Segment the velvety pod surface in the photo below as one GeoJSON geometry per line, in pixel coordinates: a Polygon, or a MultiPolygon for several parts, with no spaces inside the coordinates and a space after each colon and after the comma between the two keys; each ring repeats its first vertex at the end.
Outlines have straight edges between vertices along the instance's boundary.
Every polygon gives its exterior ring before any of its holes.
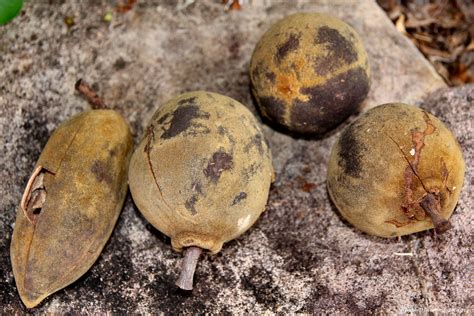
{"type": "Polygon", "coordinates": [[[253,53],[250,66],[250,74],[253,91],[263,115],[293,131],[304,133],[324,133],[336,126],[357,110],[369,91],[369,69],[367,56],[360,38],[350,26],[338,19],[330,16],[316,13],[299,13],[287,17],[277,22],[262,36],[253,53]]]}
{"type": "Polygon", "coordinates": [[[205,92],[189,92],[169,101],[160,107],[154,115],[138,147],[132,156],[129,174],[130,187],[134,201],[147,220],[165,234],[171,237],[173,247],[178,250],[190,246],[196,246],[215,252],[220,250],[223,243],[236,237],[248,229],[265,209],[273,171],[270,150],[254,116],[245,106],[230,98],[217,94],[205,92]]]}
{"type": "Polygon", "coordinates": [[[17,288],[25,305],[31,309],[49,295],[77,280],[89,269],[99,256],[111,233],[120,213],[127,191],[127,171],[133,145],[131,134],[127,124],[121,116],[112,110],[94,110],[79,114],[59,126],[51,136],[39,158],[33,173],[31,185],[18,211],[11,243],[11,261],[17,288]]]}
{"type": "Polygon", "coordinates": [[[386,237],[404,235],[432,228],[433,222],[422,206],[423,199],[430,193],[434,194],[441,218],[448,219],[452,213],[459,198],[463,182],[465,166],[460,146],[455,138],[442,122],[432,115],[419,108],[403,104],[385,104],[370,110],[344,130],[333,148],[328,168],[327,184],[332,199],[343,216],[356,227],[370,234],[386,237]]]}

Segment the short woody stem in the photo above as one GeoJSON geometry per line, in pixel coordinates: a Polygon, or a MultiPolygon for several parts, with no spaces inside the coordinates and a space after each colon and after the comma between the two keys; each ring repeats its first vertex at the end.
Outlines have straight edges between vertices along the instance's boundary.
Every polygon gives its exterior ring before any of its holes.
{"type": "Polygon", "coordinates": [[[440,206],[438,198],[433,193],[429,193],[421,200],[420,205],[424,210],[430,217],[435,227],[435,231],[440,234],[443,233],[452,227],[451,223],[440,215],[440,206]]]}
{"type": "Polygon", "coordinates": [[[200,254],[202,253],[202,249],[198,247],[192,246],[187,248],[186,248],[184,252],[184,256],[181,273],[179,278],[176,283],[178,287],[184,290],[193,290],[193,280],[194,274],[200,254]]]}
{"type": "Polygon", "coordinates": [[[108,107],[103,100],[84,80],[80,79],[76,82],[75,87],[75,89],[87,100],[93,109],[107,109],[108,107]]]}

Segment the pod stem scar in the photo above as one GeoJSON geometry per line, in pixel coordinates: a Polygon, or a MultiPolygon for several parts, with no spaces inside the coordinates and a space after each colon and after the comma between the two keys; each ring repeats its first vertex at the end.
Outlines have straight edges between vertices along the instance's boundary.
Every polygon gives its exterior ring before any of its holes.
{"type": "Polygon", "coordinates": [[[185,249],[181,273],[179,278],[176,282],[176,285],[180,288],[184,290],[193,290],[193,280],[194,274],[200,254],[202,253],[202,248],[193,246],[192,246],[185,249]]]}

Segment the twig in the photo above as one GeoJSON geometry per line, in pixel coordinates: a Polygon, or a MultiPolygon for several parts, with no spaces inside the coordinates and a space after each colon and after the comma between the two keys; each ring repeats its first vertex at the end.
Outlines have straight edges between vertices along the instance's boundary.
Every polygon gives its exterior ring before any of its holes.
{"type": "Polygon", "coordinates": [[[84,80],[80,79],[76,82],[75,87],[75,89],[88,101],[93,109],[107,109],[108,107],[103,100],[84,80]]]}
{"type": "Polygon", "coordinates": [[[193,290],[193,280],[194,274],[200,254],[202,253],[202,249],[198,247],[192,246],[186,249],[184,255],[182,270],[179,278],[176,282],[176,285],[180,288],[184,290],[193,290]]]}

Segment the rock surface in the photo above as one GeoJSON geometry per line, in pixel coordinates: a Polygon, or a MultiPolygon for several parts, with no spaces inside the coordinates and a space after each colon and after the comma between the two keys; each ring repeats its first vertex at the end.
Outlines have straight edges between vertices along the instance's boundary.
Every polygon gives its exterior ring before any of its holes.
{"type": "MultiPolygon", "coordinates": [[[[140,214],[129,197],[112,237],[94,266],[77,282],[51,296],[31,312],[47,313],[157,312],[192,313],[335,312],[347,313],[427,311],[468,312],[472,306],[472,292],[464,285],[472,274],[473,214],[473,115],[472,99],[474,85],[462,88],[437,92],[423,105],[448,124],[460,140],[468,167],[461,201],[452,218],[454,229],[439,237],[427,232],[397,239],[383,239],[365,235],[343,221],[330,201],[325,186],[325,172],[330,149],[342,127],[319,140],[293,138],[265,125],[264,129],[272,149],[277,179],[271,191],[267,210],[253,228],[236,240],[227,243],[219,254],[203,256],[196,273],[195,288],[192,294],[180,292],[174,286],[181,264],[181,255],[172,251],[168,238],[151,227],[140,214]]],[[[112,107],[124,115],[131,125],[137,143],[151,115],[161,103],[178,93],[200,89],[225,94],[247,105],[255,112],[254,102],[249,91],[248,66],[253,47],[265,30],[280,17],[298,11],[321,11],[341,17],[360,33],[368,52],[372,75],[372,86],[366,104],[366,109],[385,102],[396,101],[420,104],[429,93],[445,86],[428,63],[408,40],[399,34],[374,1],[319,0],[317,4],[299,1],[245,5],[241,11],[226,12],[218,1],[156,1],[138,2],[131,11],[121,14],[107,1],[53,1],[26,2],[23,14],[8,25],[0,28],[0,107],[1,161],[0,208],[0,311],[4,313],[25,312],[16,290],[9,260],[9,247],[17,205],[33,166],[50,134],[60,122],[89,106],[74,93],[74,82],[83,77],[97,88],[112,107]],[[112,22],[103,22],[103,15],[113,11],[112,22]],[[75,24],[68,27],[63,20],[72,17],[75,24]]]]}

